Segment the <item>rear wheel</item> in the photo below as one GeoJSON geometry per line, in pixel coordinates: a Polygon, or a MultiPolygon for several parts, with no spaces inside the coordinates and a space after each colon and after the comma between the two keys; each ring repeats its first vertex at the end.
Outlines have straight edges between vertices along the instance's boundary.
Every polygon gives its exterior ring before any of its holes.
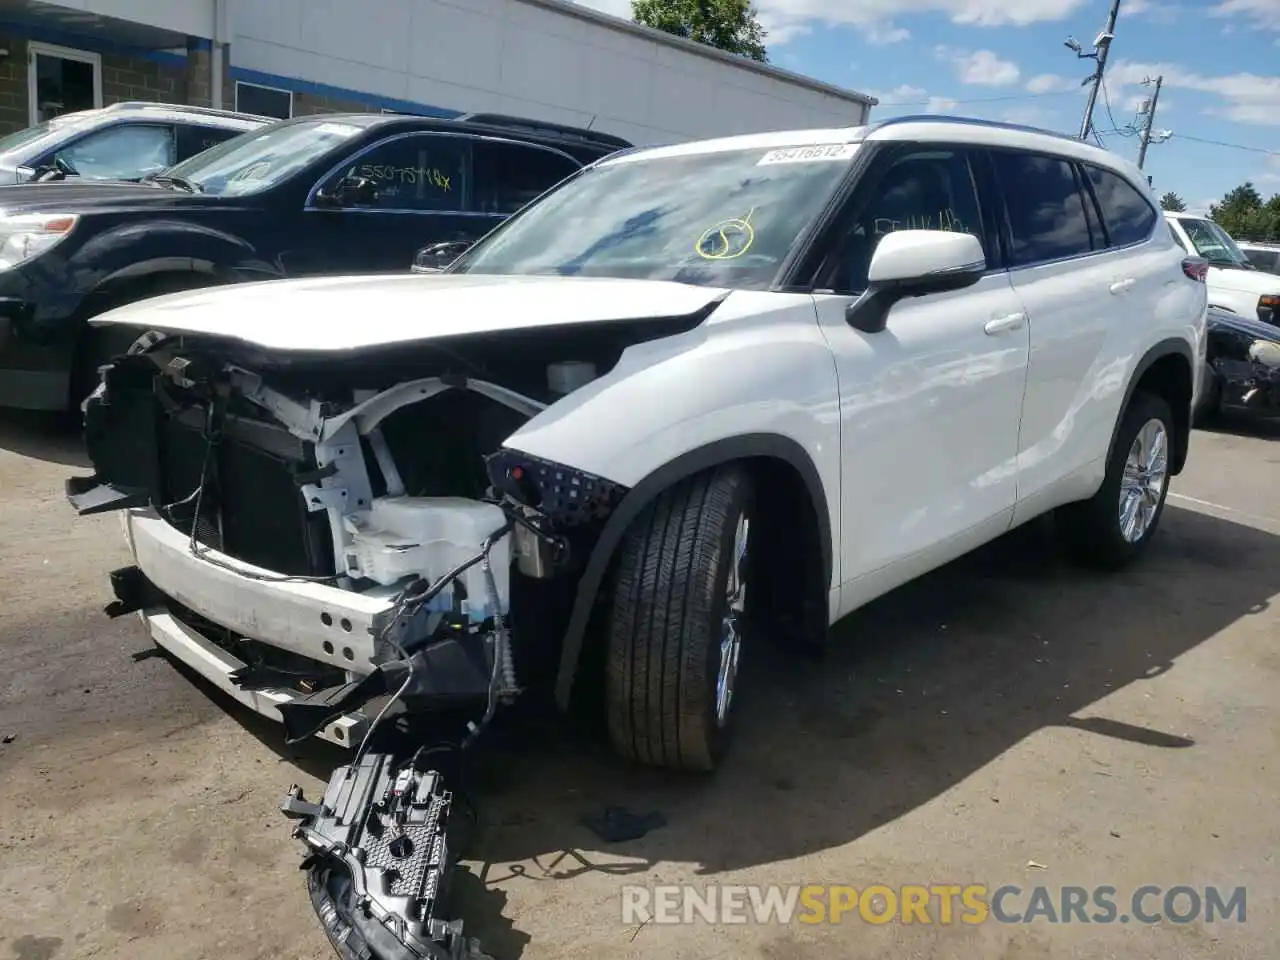
{"type": "Polygon", "coordinates": [[[1058,510],[1059,530],[1068,548],[1076,558],[1092,565],[1108,568],[1118,567],[1137,557],[1146,547],[1158,527],[1168,492],[1171,445],[1174,436],[1173,419],[1168,403],[1155,394],[1136,392],[1124,413],[1101,487],[1093,498],[1058,510]]]}
{"type": "Polygon", "coordinates": [[[605,687],[608,728],[612,744],[622,756],[639,763],[673,769],[706,771],[716,768],[728,749],[737,702],[738,668],[746,632],[747,566],[753,498],[752,478],[740,465],[727,465],[692,477],[666,492],[635,521],[622,544],[614,578],[608,627],[605,687]]]}

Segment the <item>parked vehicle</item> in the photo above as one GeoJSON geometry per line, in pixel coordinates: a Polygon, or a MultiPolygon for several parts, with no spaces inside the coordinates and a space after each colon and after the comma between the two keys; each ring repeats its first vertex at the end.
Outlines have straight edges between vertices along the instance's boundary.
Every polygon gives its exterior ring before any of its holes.
{"type": "Polygon", "coordinates": [[[60,180],[72,177],[85,179],[136,180],[161,171],[238,135],[275,121],[271,118],[208,108],[149,102],[124,102],[97,109],[65,114],[0,138],[0,184],[22,183],[37,180],[60,180]]]}
{"type": "Polygon", "coordinates": [[[1280,322],[1280,277],[1258,270],[1250,259],[1221,226],[1208,218],[1186,213],[1165,212],[1165,216],[1174,239],[1188,252],[1206,259],[1209,265],[1207,282],[1210,305],[1249,318],[1269,323],[1280,322]]]}
{"type": "Polygon", "coordinates": [[[478,727],[518,692],[552,691],[560,708],[598,696],[615,750],[634,761],[680,769],[714,769],[729,748],[740,658],[771,639],[796,652],[825,643],[829,624],[878,596],[1035,517],[1054,510],[1073,555],[1107,568],[1138,557],[1157,531],[1170,479],[1183,469],[1205,333],[1205,264],[1175,245],[1143,176],[1129,161],[1074,139],[1007,125],[923,117],[842,130],[789,131],[622,152],[592,165],[517,213],[436,274],[298,280],[168,296],[114,310],[94,324],[154,330],[146,349],[112,361],[85,412],[92,477],[69,480],[68,499],[83,513],[123,509],[134,565],[113,575],[118,612],[138,611],[155,642],[250,708],[283,720],[287,736],[359,741],[370,729],[369,699],[399,692],[409,710],[472,703],[478,727]]]}
{"type": "Polygon", "coordinates": [[[1280,327],[1211,307],[1208,312],[1206,362],[1202,389],[1195,419],[1201,424],[1211,423],[1224,413],[1269,419],[1280,417],[1280,327]]]}
{"type": "Polygon", "coordinates": [[[52,410],[75,408],[97,381],[97,367],[126,347],[130,336],[112,330],[86,331],[84,320],[119,305],[173,291],[228,283],[334,273],[404,272],[417,250],[429,241],[475,240],[531,199],[589,162],[630,145],[604,134],[489,114],[444,120],[402,115],[325,115],[282,121],[227,141],[140,184],[57,183],[6,187],[0,230],[0,405],[52,410]]]}
{"type": "Polygon", "coordinates": [[[1237,245],[1256,269],[1273,274],[1280,274],[1280,244],[1272,243],[1259,243],[1243,241],[1237,241],[1237,245]]]}

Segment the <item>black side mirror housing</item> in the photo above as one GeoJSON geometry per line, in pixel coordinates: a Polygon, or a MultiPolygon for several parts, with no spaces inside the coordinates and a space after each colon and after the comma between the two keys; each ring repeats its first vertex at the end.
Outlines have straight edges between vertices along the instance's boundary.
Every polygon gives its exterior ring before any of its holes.
{"type": "Polygon", "coordinates": [[[456,240],[433,243],[420,249],[415,256],[411,270],[416,273],[440,273],[472,245],[472,241],[464,240],[456,240]]]}
{"type": "Polygon", "coordinates": [[[330,209],[337,209],[372,204],[377,200],[378,193],[375,182],[365,177],[347,176],[337,182],[331,191],[323,190],[318,191],[315,197],[318,206],[330,209]]]}

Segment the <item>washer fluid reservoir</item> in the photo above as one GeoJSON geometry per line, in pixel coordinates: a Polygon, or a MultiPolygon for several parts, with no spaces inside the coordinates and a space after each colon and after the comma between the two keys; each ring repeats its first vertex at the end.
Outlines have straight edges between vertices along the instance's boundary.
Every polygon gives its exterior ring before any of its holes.
{"type": "MultiPolygon", "coordinates": [[[[505,524],[505,515],[498,506],[464,498],[395,496],[374,498],[370,512],[351,525],[352,541],[348,551],[360,576],[389,586],[414,575],[431,583],[480,552],[485,539],[505,524]]],[[[466,592],[461,607],[471,622],[482,622],[494,614],[483,568],[477,563],[457,578],[466,592]]],[[[489,556],[501,614],[509,612],[511,551],[511,538],[509,532],[493,544],[489,556]]],[[[429,604],[428,609],[446,611],[453,609],[453,586],[449,586],[429,604]]]]}

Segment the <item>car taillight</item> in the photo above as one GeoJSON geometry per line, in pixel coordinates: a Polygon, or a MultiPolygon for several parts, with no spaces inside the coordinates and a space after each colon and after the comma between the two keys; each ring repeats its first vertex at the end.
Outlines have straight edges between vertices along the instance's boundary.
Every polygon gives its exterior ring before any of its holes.
{"type": "Polygon", "coordinates": [[[1204,258],[1196,257],[1187,257],[1182,260],[1182,268],[1185,275],[1190,279],[1201,282],[1206,282],[1208,271],[1208,262],[1204,258]]]}

